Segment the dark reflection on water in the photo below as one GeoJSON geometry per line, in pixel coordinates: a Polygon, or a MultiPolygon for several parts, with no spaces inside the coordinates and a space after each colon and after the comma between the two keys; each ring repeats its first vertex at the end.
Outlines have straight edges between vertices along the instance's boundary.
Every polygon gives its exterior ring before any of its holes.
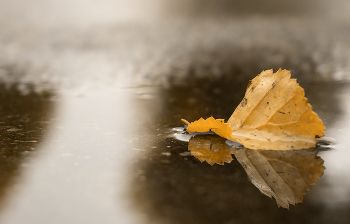
{"type": "Polygon", "coordinates": [[[29,156],[32,156],[40,143],[44,141],[48,123],[50,122],[50,117],[52,109],[52,101],[49,100],[49,92],[41,95],[35,93],[29,88],[27,93],[20,92],[17,87],[18,86],[6,87],[0,84],[0,206],[5,193],[15,181],[14,180],[20,173],[21,169],[25,168],[28,164],[25,159],[29,156]]]}
{"type": "MultiPolygon", "coordinates": [[[[347,212],[350,205],[346,204],[337,208],[325,208],[323,204],[317,204],[314,194],[307,194],[302,203],[287,209],[278,208],[275,202],[264,195],[252,184],[247,179],[246,170],[237,162],[232,162],[228,165],[221,166],[216,164],[212,166],[193,157],[188,154],[188,143],[167,136],[151,142],[145,141],[140,144],[152,146],[146,153],[135,162],[131,193],[133,198],[135,207],[145,215],[150,223],[290,223],[327,223],[331,221],[338,223],[347,223],[349,216],[347,212]]],[[[188,79],[185,84],[159,91],[160,103],[163,107],[149,119],[149,129],[155,136],[162,131],[169,132],[162,127],[173,127],[180,126],[180,118],[184,118],[190,121],[203,117],[228,118],[241,100],[244,94],[248,80],[224,79],[188,79]]],[[[339,104],[337,92],[342,88],[342,84],[322,83],[302,83],[309,101],[324,122],[327,128],[334,126],[337,120],[342,118],[344,112],[339,104]]],[[[319,166],[319,172],[311,182],[303,186],[299,193],[304,194],[322,175],[322,160],[315,157],[317,151],[313,150],[299,151],[313,157],[319,166]]],[[[320,184],[325,189],[325,176],[311,193],[316,192],[320,184]]],[[[251,155],[252,151],[241,149],[241,152],[251,155]]],[[[295,158],[299,158],[304,156],[295,154],[295,158]]],[[[241,156],[239,162],[244,161],[241,156]]]]}

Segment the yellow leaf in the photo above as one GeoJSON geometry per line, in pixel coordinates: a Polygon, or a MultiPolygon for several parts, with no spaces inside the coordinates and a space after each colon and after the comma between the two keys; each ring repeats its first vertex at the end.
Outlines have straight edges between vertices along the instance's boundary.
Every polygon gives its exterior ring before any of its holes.
{"type": "Polygon", "coordinates": [[[188,124],[187,132],[205,132],[210,130],[223,137],[238,142],[251,149],[263,149],[280,150],[310,148],[315,146],[317,142],[315,138],[323,136],[323,132],[325,128],[322,122],[312,108],[308,101],[304,96],[304,91],[295,80],[290,78],[290,72],[286,70],[279,70],[275,73],[271,70],[264,71],[250,82],[244,98],[229,119],[226,124],[223,119],[215,119],[211,117],[205,120],[202,118],[194,122],[190,123],[184,120],[183,121],[188,124]]]}

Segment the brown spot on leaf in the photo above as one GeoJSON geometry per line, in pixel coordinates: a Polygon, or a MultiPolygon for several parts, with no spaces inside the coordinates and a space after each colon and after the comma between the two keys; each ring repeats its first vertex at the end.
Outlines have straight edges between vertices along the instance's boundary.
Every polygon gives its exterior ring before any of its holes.
{"type": "Polygon", "coordinates": [[[243,99],[241,102],[241,107],[243,107],[247,105],[247,100],[248,99],[244,98],[243,99]]]}
{"type": "Polygon", "coordinates": [[[247,85],[247,89],[245,90],[249,90],[248,89],[251,85],[252,84],[252,80],[249,80],[248,84],[247,85]]]}

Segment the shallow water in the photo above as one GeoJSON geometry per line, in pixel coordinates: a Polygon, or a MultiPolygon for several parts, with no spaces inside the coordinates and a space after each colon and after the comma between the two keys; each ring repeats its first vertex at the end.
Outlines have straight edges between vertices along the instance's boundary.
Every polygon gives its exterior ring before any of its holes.
{"type": "Polygon", "coordinates": [[[350,223],[350,185],[348,155],[350,116],[350,85],[345,83],[301,83],[306,92],[306,96],[327,127],[325,134],[334,144],[317,148],[326,168],[322,177],[304,196],[303,203],[290,206],[289,210],[277,206],[276,201],[262,194],[249,180],[245,171],[236,158],[229,164],[212,166],[191,156],[188,150],[188,142],[178,140],[174,136],[182,125],[180,119],[184,118],[190,121],[203,117],[228,118],[243,97],[248,80],[192,78],[183,83],[165,88],[146,87],[142,88],[122,88],[114,90],[102,90],[81,94],[71,91],[48,92],[43,95],[33,94],[29,87],[28,92],[21,92],[16,88],[1,87],[1,124],[0,209],[0,223],[198,223],[331,223],[350,223]]]}

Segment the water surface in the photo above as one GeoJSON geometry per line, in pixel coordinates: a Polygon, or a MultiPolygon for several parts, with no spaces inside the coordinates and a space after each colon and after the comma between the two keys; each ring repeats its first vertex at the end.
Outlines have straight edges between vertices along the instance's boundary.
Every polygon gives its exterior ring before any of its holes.
{"type": "Polygon", "coordinates": [[[254,222],[269,223],[349,223],[350,187],[348,155],[350,115],[350,84],[325,82],[301,83],[311,104],[327,127],[325,134],[334,144],[327,147],[318,148],[318,154],[324,161],[325,170],[323,176],[304,196],[303,203],[290,206],[289,210],[277,206],[276,201],[264,195],[250,182],[244,169],[235,158],[230,164],[212,166],[188,154],[188,142],[174,138],[176,132],[173,128],[182,126],[179,118],[185,118],[190,121],[203,117],[228,118],[243,97],[248,79],[211,78],[192,78],[183,83],[166,87],[121,88],[113,90],[98,90],[83,94],[72,91],[61,91],[40,95],[30,90],[22,92],[15,88],[2,88],[1,133],[2,150],[0,172],[1,176],[0,223],[186,223],[250,223],[254,222]]]}

